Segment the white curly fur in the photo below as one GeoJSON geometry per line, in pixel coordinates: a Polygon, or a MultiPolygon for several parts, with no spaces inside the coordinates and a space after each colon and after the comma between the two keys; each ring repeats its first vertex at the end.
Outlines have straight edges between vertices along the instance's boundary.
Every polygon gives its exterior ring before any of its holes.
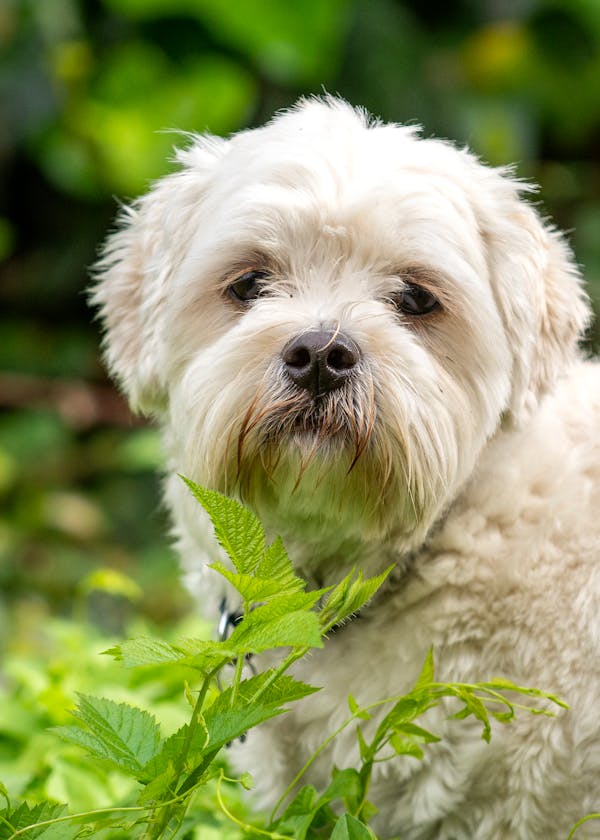
{"type": "MultiPolygon", "coordinates": [[[[409,690],[432,643],[441,679],[471,681],[503,676],[559,694],[572,708],[552,719],[522,714],[511,726],[495,726],[489,747],[471,722],[446,719],[447,709],[432,712],[426,723],[444,739],[428,747],[423,763],[408,757],[377,766],[371,794],[380,811],[374,828],[384,837],[400,835],[406,840],[488,840],[565,838],[574,821],[600,806],[600,570],[600,378],[598,365],[583,360],[577,345],[590,313],[567,243],[520,196],[529,190],[507,171],[484,167],[472,154],[439,140],[421,139],[414,128],[379,124],[337,99],[303,101],[264,127],[224,139],[197,137],[177,156],[181,166],[123,214],[120,227],[108,240],[93,293],[106,328],[106,359],[135,408],[155,416],[163,429],[169,474],[166,490],[188,584],[209,614],[219,601],[219,578],[204,565],[218,555],[208,523],[175,474],[245,498],[273,533],[281,534],[297,567],[319,585],[339,579],[354,564],[371,574],[396,561],[393,580],[364,613],[297,668],[297,676],[324,688],[283,717],[251,733],[238,761],[253,774],[265,801],[272,802],[316,746],[346,715],[350,691],[364,703],[409,690]],[[360,347],[360,360],[350,382],[327,399],[328,420],[301,427],[314,410],[310,398],[289,380],[280,354],[290,338],[317,327],[340,330],[360,347]],[[408,277],[435,294],[442,308],[428,317],[399,314],[392,300],[408,277]],[[226,295],[233,276],[257,266],[268,272],[268,292],[244,307],[226,295]]],[[[309,780],[323,784],[332,764],[347,766],[358,762],[354,737],[343,735],[311,770],[309,780]]],[[[587,824],[587,836],[600,836],[596,822],[587,824]]]]}

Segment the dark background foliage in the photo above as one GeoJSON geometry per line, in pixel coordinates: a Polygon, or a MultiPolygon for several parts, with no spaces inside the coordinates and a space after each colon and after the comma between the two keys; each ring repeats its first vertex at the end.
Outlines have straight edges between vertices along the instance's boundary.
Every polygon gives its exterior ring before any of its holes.
{"type": "Polygon", "coordinates": [[[541,183],[540,200],[560,227],[567,229],[596,300],[600,298],[600,3],[596,0],[450,0],[444,3],[398,0],[228,0],[0,0],[0,260],[0,654],[32,646],[47,616],[58,613],[78,621],[79,610],[110,630],[118,630],[133,612],[162,625],[172,624],[189,608],[165,534],[167,523],[159,502],[158,443],[154,432],[132,418],[106,381],[98,356],[99,335],[86,304],[87,271],[121,199],[130,200],[170,168],[169,155],[178,138],[169,129],[223,133],[258,124],[301,95],[330,90],[388,120],[422,123],[424,131],[468,144],[491,165],[516,162],[519,175],[541,183]]]}

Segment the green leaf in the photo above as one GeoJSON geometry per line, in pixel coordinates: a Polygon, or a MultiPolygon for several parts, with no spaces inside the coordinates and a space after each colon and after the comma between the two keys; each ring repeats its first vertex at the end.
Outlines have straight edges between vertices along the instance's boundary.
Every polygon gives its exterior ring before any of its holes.
{"type": "Polygon", "coordinates": [[[211,705],[203,713],[208,736],[207,751],[214,751],[243,734],[258,724],[284,712],[282,705],[299,699],[318,690],[313,687],[298,681],[288,675],[282,675],[273,681],[255,701],[254,698],[272,677],[274,671],[269,671],[242,681],[239,685],[232,705],[233,690],[231,686],[219,694],[211,705]]]}
{"type": "Polygon", "coordinates": [[[346,800],[350,798],[358,799],[363,794],[363,787],[361,777],[358,771],[353,768],[348,768],[341,770],[334,768],[332,774],[332,780],[323,795],[319,798],[318,803],[319,807],[338,799],[346,800]]]}
{"type": "MultiPolygon", "coordinates": [[[[563,700],[556,695],[537,689],[520,686],[505,678],[495,678],[489,682],[476,683],[477,687],[483,689],[489,689],[493,691],[514,691],[524,696],[542,699],[546,699],[562,708],[569,709],[569,705],[563,700]]],[[[545,714],[554,714],[546,710],[538,710],[545,714]]]]}
{"type": "Polygon", "coordinates": [[[211,519],[217,540],[224,549],[241,575],[253,572],[263,556],[265,549],[265,535],[261,523],[253,513],[236,501],[218,492],[209,490],[182,476],[195,497],[206,511],[211,519]]]}
{"type": "Polygon", "coordinates": [[[300,790],[285,810],[283,817],[284,819],[289,816],[302,815],[313,812],[318,798],[316,789],[311,785],[305,785],[300,790]]]}
{"type": "Polygon", "coordinates": [[[118,661],[122,661],[126,667],[134,667],[170,663],[184,660],[190,655],[184,646],[171,644],[163,640],[146,637],[139,637],[126,641],[102,652],[106,655],[110,655],[118,661]]]}
{"type": "Polygon", "coordinates": [[[302,787],[298,793],[290,803],[281,818],[272,828],[276,828],[278,832],[283,831],[292,831],[294,840],[304,840],[318,810],[317,801],[318,797],[316,789],[313,786],[307,785],[302,787]]]}
{"type": "Polygon", "coordinates": [[[288,592],[299,591],[304,589],[306,585],[305,581],[295,575],[293,567],[280,537],[277,537],[275,541],[267,547],[262,558],[255,571],[256,575],[260,577],[275,580],[279,583],[280,593],[288,592]]]}
{"type": "Polygon", "coordinates": [[[104,652],[123,662],[126,667],[135,667],[173,663],[177,663],[191,667],[204,672],[209,672],[234,659],[237,654],[236,650],[229,647],[227,642],[217,642],[193,639],[183,640],[176,645],[164,641],[143,637],[129,640],[104,652]]]}
{"type": "Polygon", "coordinates": [[[371,719],[372,717],[365,709],[361,709],[359,705],[351,693],[348,697],[348,702],[349,708],[354,717],[365,720],[371,719]]]}
{"type": "Polygon", "coordinates": [[[420,691],[416,692],[412,692],[399,700],[385,717],[386,726],[393,727],[412,721],[437,704],[437,700],[433,699],[430,693],[426,691],[420,691]]]}
{"type": "Polygon", "coordinates": [[[79,704],[73,715],[84,723],[87,728],[83,729],[79,727],[58,727],[53,730],[63,738],[78,745],[100,758],[107,760],[120,769],[133,775],[141,774],[142,769],[160,750],[162,742],[158,726],[153,716],[141,709],[102,698],[80,695],[79,704]]]}
{"type": "MultiPolygon", "coordinates": [[[[208,565],[228,580],[239,593],[242,599],[251,603],[260,602],[265,602],[274,597],[281,595],[281,588],[278,581],[267,578],[263,578],[257,577],[253,574],[243,574],[230,570],[222,563],[218,561],[208,565]]],[[[303,586],[302,582],[299,583],[303,586]]]]}
{"type": "Polygon", "coordinates": [[[216,708],[216,703],[206,711],[205,719],[209,735],[208,749],[212,751],[220,749],[228,743],[243,735],[249,730],[263,722],[283,713],[286,710],[272,706],[266,706],[258,703],[241,708],[223,708],[220,703],[216,708]]]}
{"type": "Polygon", "coordinates": [[[330,840],[377,840],[376,836],[368,826],[358,819],[349,814],[344,814],[337,821],[331,836],[330,840]]]}
{"type": "Polygon", "coordinates": [[[367,800],[362,802],[360,810],[361,815],[364,821],[368,822],[371,819],[378,813],[379,813],[379,809],[372,803],[367,800]]]}
{"type": "Polygon", "coordinates": [[[152,761],[148,771],[144,774],[144,778],[149,780],[142,790],[137,801],[139,805],[144,805],[159,800],[164,797],[167,792],[171,791],[177,779],[177,774],[174,763],[169,761],[162,772],[158,772],[152,761]]]}
{"type": "MultiPolygon", "coordinates": [[[[278,706],[296,701],[321,689],[297,680],[289,674],[279,675],[270,683],[276,671],[274,668],[267,671],[242,681],[238,687],[236,703],[241,705],[254,702],[255,697],[263,706],[278,706]]],[[[231,706],[232,686],[222,692],[213,704],[218,701],[223,706],[231,706]]]]}
{"type": "MultiPolygon", "coordinates": [[[[204,722],[202,726],[196,727],[188,744],[190,728],[186,723],[164,741],[160,751],[155,754],[142,769],[141,778],[145,780],[151,780],[155,777],[161,776],[164,784],[168,785],[174,777],[174,770],[184,749],[187,749],[186,763],[183,768],[191,770],[198,762],[208,744],[210,737],[204,722]]],[[[150,793],[144,791],[143,797],[146,802],[150,793]]]]}
{"type": "Polygon", "coordinates": [[[434,670],[433,647],[430,647],[428,652],[420,674],[413,689],[413,692],[417,692],[421,689],[427,688],[430,684],[434,682],[434,670]]]}
{"type": "Polygon", "coordinates": [[[389,741],[389,742],[397,755],[410,755],[420,760],[424,758],[424,753],[421,747],[412,740],[404,738],[397,734],[393,734],[389,741]]]}
{"type": "Polygon", "coordinates": [[[373,757],[371,749],[367,743],[364,737],[360,726],[358,726],[356,732],[359,745],[360,756],[363,762],[367,762],[371,761],[373,757]]]}
{"type": "Polygon", "coordinates": [[[316,613],[298,610],[281,615],[274,615],[269,610],[270,604],[255,609],[237,626],[227,642],[228,646],[238,651],[240,655],[248,653],[258,653],[278,647],[292,647],[296,648],[307,647],[322,648],[323,644],[319,619],[316,613]]]}
{"type": "Polygon", "coordinates": [[[342,622],[361,609],[373,596],[384,582],[394,567],[390,566],[381,574],[372,578],[364,579],[360,570],[354,580],[354,571],[344,578],[342,582],[335,587],[324,604],[322,612],[322,625],[328,626],[342,622]]]}
{"type": "MultiPolygon", "coordinates": [[[[274,597],[301,593],[306,587],[306,582],[294,574],[293,568],[279,537],[270,546],[265,549],[263,556],[258,562],[255,568],[246,573],[235,572],[220,562],[216,562],[210,566],[224,577],[238,590],[243,600],[250,602],[262,602],[267,601],[274,597]]],[[[329,589],[322,589],[311,593],[311,606],[329,589]]]]}
{"type": "Polygon", "coordinates": [[[350,573],[343,578],[338,584],[334,586],[324,603],[323,608],[323,617],[327,616],[327,620],[336,615],[344,602],[352,579],[356,570],[353,569],[350,573]]]}
{"type": "Polygon", "coordinates": [[[425,729],[412,723],[402,723],[395,726],[394,729],[396,733],[421,741],[424,743],[435,743],[440,741],[439,737],[425,729]]]}
{"type": "MultiPolygon", "coordinates": [[[[31,807],[25,802],[12,812],[6,810],[0,811],[0,840],[9,840],[15,832],[20,831],[36,824],[58,819],[66,815],[66,805],[58,804],[45,801],[31,807]]],[[[62,821],[58,823],[32,828],[23,833],[24,840],[74,840],[81,828],[68,821],[62,821]]]]}
{"type": "Polygon", "coordinates": [[[464,708],[453,716],[456,719],[463,719],[472,715],[483,724],[482,735],[482,739],[489,743],[491,739],[491,729],[488,712],[484,704],[478,697],[474,695],[471,689],[458,685],[450,686],[448,693],[460,699],[464,704],[464,708]]]}

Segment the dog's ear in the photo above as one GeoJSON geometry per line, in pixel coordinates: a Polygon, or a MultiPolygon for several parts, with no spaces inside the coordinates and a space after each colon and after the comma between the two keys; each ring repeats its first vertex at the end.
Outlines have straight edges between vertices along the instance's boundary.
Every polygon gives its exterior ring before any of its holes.
{"type": "Polygon", "coordinates": [[[535,209],[520,196],[530,189],[514,180],[506,170],[485,169],[484,179],[489,177],[493,202],[485,204],[479,215],[481,231],[486,243],[492,284],[513,356],[513,386],[509,411],[512,418],[518,422],[529,414],[543,396],[578,357],[580,340],[590,320],[590,308],[573,255],[563,236],[550,225],[542,220],[535,209]]]}
{"type": "Polygon", "coordinates": [[[210,136],[194,137],[189,149],[176,151],[176,159],[182,166],[181,170],[156,182],[149,192],[120,213],[115,231],[109,235],[93,271],[95,282],[90,295],[92,305],[99,307],[99,316],[104,328],[104,356],[110,372],[117,380],[134,410],[147,414],[159,414],[164,410],[166,399],[163,329],[165,308],[172,276],[184,252],[185,243],[192,236],[197,211],[216,161],[223,156],[227,141],[210,136]]]}

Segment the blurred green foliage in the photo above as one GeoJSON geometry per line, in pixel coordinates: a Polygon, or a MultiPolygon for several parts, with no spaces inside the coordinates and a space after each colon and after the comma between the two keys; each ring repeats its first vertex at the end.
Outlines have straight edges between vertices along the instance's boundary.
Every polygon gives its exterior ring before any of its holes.
{"type": "MultiPolygon", "coordinates": [[[[171,148],[183,139],[172,131],[225,133],[258,124],[302,94],[332,91],[388,120],[421,122],[425,132],[467,143],[490,164],[516,163],[520,175],[540,182],[543,205],[561,228],[568,229],[596,300],[600,300],[600,3],[596,0],[453,0],[429,4],[416,0],[237,0],[0,0],[0,261],[0,615],[0,655],[44,657],[44,627],[57,613],[71,619],[75,639],[81,630],[80,604],[85,603],[86,619],[103,632],[118,632],[138,619],[170,626],[190,609],[166,538],[167,522],[159,502],[159,446],[154,432],[135,423],[108,390],[98,356],[99,338],[83,295],[95,251],[118,208],[114,196],[129,199],[170,168],[171,148]],[[131,597],[137,584],[144,596],[131,597]]],[[[17,735],[0,731],[1,750],[17,735]]],[[[8,672],[8,690],[23,682],[8,672]]],[[[80,659],[92,655],[82,642],[80,659]]]]}

